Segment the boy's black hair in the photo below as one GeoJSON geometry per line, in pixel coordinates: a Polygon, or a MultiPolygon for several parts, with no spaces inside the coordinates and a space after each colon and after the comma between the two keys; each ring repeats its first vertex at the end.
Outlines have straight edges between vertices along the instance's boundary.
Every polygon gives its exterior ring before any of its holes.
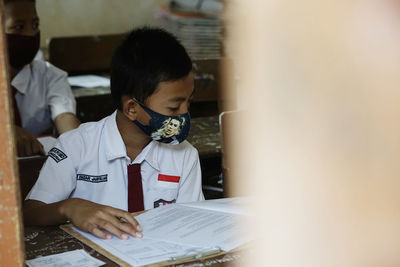
{"type": "Polygon", "coordinates": [[[185,77],[189,74],[192,69],[192,62],[185,49],[173,35],[162,29],[145,27],[134,30],[127,35],[123,42],[116,50],[113,57],[111,65],[111,92],[116,108],[121,109],[121,95],[127,95],[134,98],[144,103],[147,98],[152,95],[160,82],[171,81],[175,81],[185,77]]]}

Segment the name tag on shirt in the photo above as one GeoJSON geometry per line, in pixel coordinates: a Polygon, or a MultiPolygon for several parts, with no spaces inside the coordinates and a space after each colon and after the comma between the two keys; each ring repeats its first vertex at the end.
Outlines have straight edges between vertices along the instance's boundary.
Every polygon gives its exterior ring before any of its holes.
{"type": "Polygon", "coordinates": [[[169,175],[159,174],[158,177],[158,181],[170,182],[175,183],[179,183],[180,177],[181,176],[173,176],[169,175]]]}
{"type": "Polygon", "coordinates": [[[81,174],[77,174],[77,180],[88,182],[94,183],[98,183],[107,182],[108,179],[107,178],[108,175],[107,174],[103,175],[93,175],[81,174]]]}

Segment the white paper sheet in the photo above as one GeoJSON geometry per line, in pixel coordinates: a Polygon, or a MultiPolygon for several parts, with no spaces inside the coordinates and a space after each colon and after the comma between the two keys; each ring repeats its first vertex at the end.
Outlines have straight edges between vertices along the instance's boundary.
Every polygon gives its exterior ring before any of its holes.
{"type": "Polygon", "coordinates": [[[68,77],[68,81],[71,86],[75,86],[88,88],[93,87],[110,87],[110,79],[101,76],[93,75],[80,75],[76,76],[72,76],[68,77]]]}
{"type": "Polygon", "coordinates": [[[179,204],[184,206],[204,209],[216,211],[223,212],[231,213],[241,215],[252,215],[247,208],[251,200],[249,197],[236,197],[234,198],[225,198],[209,200],[203,201],[179,204]]]}
{"type": "Polygon", "coordinates": [[[26,261],[26,264],[30,267],[55,267],[63,266],[86,267],[96,267],[104,265],[105,263],[91,256],[84,250],[80,249],[81,250],[76,250],[63,253],[46,256],[26,261]]]}
{"type": "Polygon", "coordinates": [[[229,251],[249,241],[251,237],[243,234],[240,227],[240,223],[245,217],[240,215],[183,206],[176,203],[176,205],[169,205],[150,210],[136,217],[142,227],[144,237],[161,240],[167,240],[170,242],[200,247],[218,247],[225,251],[229,251]]]}
{"type": "Polygon", "coordinates": [[[122,240],[114,236],[108,240],[101,239],[87,233],[74,228],[78,232],[110,253],[129,264],[136,266],[140,266],[169,260],[175,256],[198,254],[204,251],[208,251],[210,249],[199,248],[171,243],[158,240],[154,240],[150,238],[144,238],[140,239],[131,237],[127,240],[122,240]]]}
{"type": "MultiPolygon", "coordinates": [[[[225,251],[229,251],[252,240],[252,236],[241,233],[240,222],[247,216],[226,212],[232,209],[232,205],[239,203],[239,199],[226,199],[224,200],[197,202],[198,207],[190,207],[185,204],[172,204],[153,209],[135,217],[140,224],[143,230],[143,238],[139,239],[131,237],[127,240],[122,240],[114,236],[109,240],[100,239],[90,234],[75,229],[87,238],[115,256],[134,266],[140,266],[172,259],[172,258],[192,255],[199,257],[204,253],[212,251],[216,251],[217,248],[225,251]],[[212,210],[213,203],[217,206],[220,211],[212,210]]],[[[193,203],[191,205],[197,205],[193,203]]]]}

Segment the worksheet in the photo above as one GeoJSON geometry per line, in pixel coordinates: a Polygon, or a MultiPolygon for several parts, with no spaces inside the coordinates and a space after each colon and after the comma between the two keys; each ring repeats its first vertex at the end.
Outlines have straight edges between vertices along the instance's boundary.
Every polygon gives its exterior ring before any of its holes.
{"type": "Polygon", "coordinates": [[[87,233],[74,229],[87,238],[115,256],[134,266],[140,266],[165,261],[177,261],[187,258],[199,258],[203,256],[224,251],[229,251],[242,245],[254,239],[242,230],[241,223],[248,215],[241,215],[238,209],[233,209],[232,205],[238,204],[240,201],[232,199],[226,200],[209,200],[201,202],[188,204],[171,204],[150,210],[135,217],[142,227],[143,238],[139,238],[131,237],[127,240],[122,240],[114,236],[108,240],[101,239],[87,233]],[[230,213],[229,210],[235,210],[235,213],[230,213]]]}
{"type": "Polygon", "coordinates": [[[165,240],[176,243],[194,246],[203,247],[209,246],[214,247],[218,247],[224,251],[229,251],[249,241],[247,237],[241,230],[240,223],[242,215],[235,214],[205,209],[184,206],[179,204],[175,205],[170,205],[151,210],[136,217],[143,230],[143,234],[146,238],[150,238],[160,240],[165,240]]]}
{"type": "Polygon", "coordinates": [[[108,240],[98,238],[88,233],[75,229],[77,231],[90,240],[100,246],[108,252],[119,258],[129,264],[136,266],[141,266],[164,261],[172,261],[188,255],[201,255],[202,252],[209,251],[209,249],[197,247],[181,245],[148,238],[140,238],[131,237],[127,240],[122,240],[114,236],[108,240]]]}

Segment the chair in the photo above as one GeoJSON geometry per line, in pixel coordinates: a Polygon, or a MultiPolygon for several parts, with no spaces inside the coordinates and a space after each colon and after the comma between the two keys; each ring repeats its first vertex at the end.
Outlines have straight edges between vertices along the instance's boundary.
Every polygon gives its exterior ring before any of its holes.
{"type": "Polygon", "coordinates": [[[114,51],[122,41],[125,35],[123,34],[115,34],[113,35],[79,36],[71,37],[55,37],[50,39],[48,46],[48,58],[51,63],[65,71],[70,75],[89,74],[109,74],[111,59],[114,51]]]}

